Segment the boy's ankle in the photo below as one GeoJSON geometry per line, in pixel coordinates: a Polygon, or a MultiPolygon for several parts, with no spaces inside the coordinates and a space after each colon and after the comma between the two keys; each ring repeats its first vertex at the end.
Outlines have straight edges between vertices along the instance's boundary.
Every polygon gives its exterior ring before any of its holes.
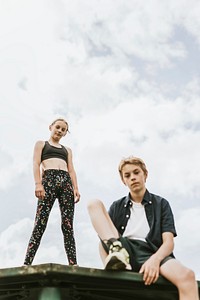
{"type": "Polygon", "coordinates": [[[103,240],[104,245],[106,246],[108,251],[109,251],[111,244],[112,246],[114,242],[118,241],[119,240],[115,238],[111,238],[107,240],[103,240]]]}

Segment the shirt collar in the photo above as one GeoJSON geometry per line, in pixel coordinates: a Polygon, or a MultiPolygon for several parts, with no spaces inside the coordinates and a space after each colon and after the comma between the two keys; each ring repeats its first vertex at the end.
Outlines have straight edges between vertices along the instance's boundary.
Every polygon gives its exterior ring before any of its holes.
{"type": "MultiPolygon", "coordinates": [[[[144,205],[148,203],[150,204],[152,203],[149,191],[146,189],[143,199],[141,203],[144,205]]],[[[126,196],[125,201],[125,206],[126,204],[125,208],[127,205],[132,205],[132,200],[130,194],[130,193],[126,196]]]]}

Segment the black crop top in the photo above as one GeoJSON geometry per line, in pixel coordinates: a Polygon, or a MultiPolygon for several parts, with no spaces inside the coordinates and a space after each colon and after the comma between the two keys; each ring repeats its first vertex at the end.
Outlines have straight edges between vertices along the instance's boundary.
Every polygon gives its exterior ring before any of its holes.
{"type": "Polygon", "coordinates": [[[68,153],[66,148],[62,145],[61,144],[61,148],[60,148],[50,145],[48,141],[45,141],[45,144],[42,150],[41,157],[41,162],[47,159],[53,158],[57,158],[62,159],[67,162],[68,157],[68,153]]]}

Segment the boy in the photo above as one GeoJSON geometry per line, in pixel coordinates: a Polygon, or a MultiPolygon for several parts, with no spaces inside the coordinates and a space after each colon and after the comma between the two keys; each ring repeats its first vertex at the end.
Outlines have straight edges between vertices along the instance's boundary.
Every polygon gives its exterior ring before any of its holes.
{"type": "Polygon", "coordinates": [[[184,266],[176,260],[173,254],[174,244],[174,238],[176,234],[173,215],[168,200],[148,192],[145,185],[148,174],[145,164],[142,159],[131,156],[121,161],[119,165],[119,172],[123,183],[129,188],[129,195],[114,202],[111,206],[108,214],[101,200],[91,201],[88,205],[88,209],[92,223],[101,240],[100,249],[101,258],[105,265],[105,269],[121,270],[125,269],[144,274],[143,275],[144,284],[149,285],[156,282],[160,274],[177,286],[180,300],[199,300],[198,288],[194,272],[184,266]]]}

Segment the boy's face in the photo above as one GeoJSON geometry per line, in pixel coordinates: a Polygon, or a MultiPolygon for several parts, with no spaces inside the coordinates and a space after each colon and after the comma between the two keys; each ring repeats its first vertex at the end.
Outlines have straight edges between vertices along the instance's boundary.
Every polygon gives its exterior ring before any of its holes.
{"type": "Polygon", "coordinates": [[[144,174],[144,172],[141,168],[140,166],[132,164],[126,164],[122,169],[122,179],[125,185],[129,188],[131,192],[136,193],[141,191],[145,188],[145,184],[147,176],[147,174],[144,174]]]}

